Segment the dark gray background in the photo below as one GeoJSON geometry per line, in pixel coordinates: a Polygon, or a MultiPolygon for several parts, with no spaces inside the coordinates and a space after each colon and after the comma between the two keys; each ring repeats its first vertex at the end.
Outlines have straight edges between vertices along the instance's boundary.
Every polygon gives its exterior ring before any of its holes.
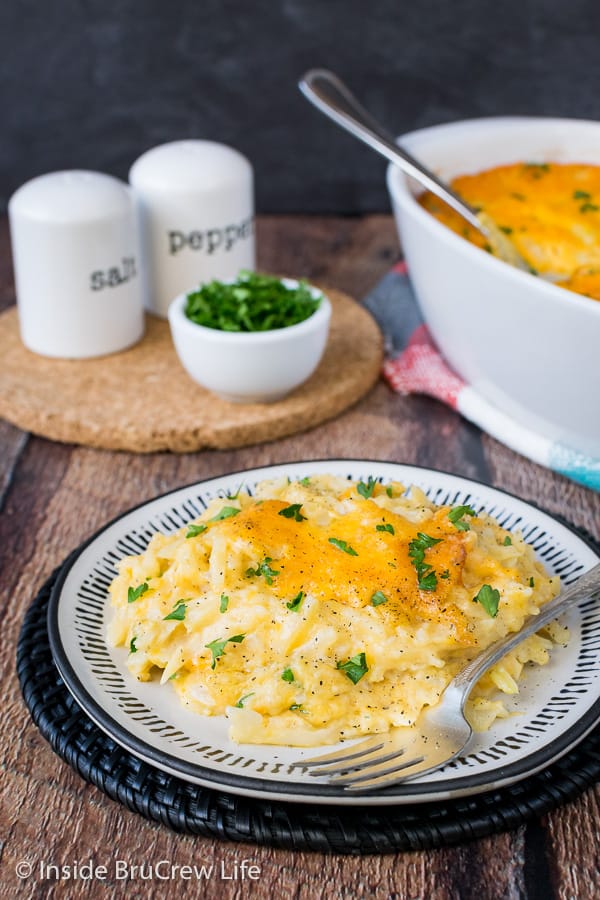
{"type": "Polygon", "coordinates": [[[186,137],[217,139],[239,148],[254,163],[257,180],[257,209],[262,212],[358,212],[389,209],[383,179],[385,164],[314,110],[296,89],[297,78],[310,66],[336,69],[370,108],[396,132],[457,118],[495,114],[537,114],[600,118],[600,0],[371,0],[45,0],[2,0],[0,7],[0,206],[24,180],[59,168],[92,168],[126,178],[130,164],[141,152],[158,143],[186,137]]]}

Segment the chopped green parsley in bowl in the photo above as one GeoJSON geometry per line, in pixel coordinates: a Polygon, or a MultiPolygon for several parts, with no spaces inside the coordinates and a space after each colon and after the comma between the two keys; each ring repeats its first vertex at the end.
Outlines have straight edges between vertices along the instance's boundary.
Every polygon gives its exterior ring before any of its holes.
{"type": "Polygon", "coordinates": [[[291,282],[267,275],[242,270],[234,282],[212,281],[187,294],[185,314],[191,321],[202,326],[229,332],[253,332],[274,330],[298,324],[311,316],[319,307],[321,301],[305,281],[291,282]]]}
{"type": "Polygon", "coordinates": [[[285,279],[243,271],[234,282],[214,281],[179,296],[170,304],[168,317],[175,348],[183,366],[194,381],[228,401],[245,403],[277,401],[306,381],[318,367],[326,346],[331,315],[331,304],[327,296],[317,288],[303,281],[285,279]]]}

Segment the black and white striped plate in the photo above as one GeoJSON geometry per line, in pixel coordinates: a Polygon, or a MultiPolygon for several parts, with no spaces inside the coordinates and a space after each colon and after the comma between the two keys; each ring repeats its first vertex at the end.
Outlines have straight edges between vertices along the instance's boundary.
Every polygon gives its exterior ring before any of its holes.
{"type": "Polygon", "coordinates": [[[516,715],[495,723],[488,733],[476,736],[466,755],[436,773],[383,792],[351,797],[289,764],[314,753],[316,749],[239,745],[228,740],[225,718],[199,716],[182,708],[171,689],[156,682],[140,683],[126,669],[126,649],[108,647],[105,637],[108,609],[107,592],[120,558],[144,550],[155,531],[172,532],[200,514],[212,498],[236,491],[241,484],[251,492],[258,481],[281,476],[297,479],[321,472],[364,481],[369,476],[420,486],[436,504],[469,504],[492,515],[505,528],[521,531],[546,567],[567,585],[598,561],[598,555],[580,536],[551,516],[507,493],[457,476],[408,465],[360,460],[325,460],[271,466],[223,476],[176,490],[142,505],[114,520],[83,545],[61,571],[50,601],[48,627],[53,656],[65,684],[91,719],[117,742],[152,765],[192,782],[223,791],[264,798],[343,805],[383,805],[442,799],[478,793],[518,781],[549,765],[586,736],[600,718],[600,610],[589,600],[563,617],[572,634],[567,648],[556,647],[548,666],[531,668],[511,706],[516,715]]]}

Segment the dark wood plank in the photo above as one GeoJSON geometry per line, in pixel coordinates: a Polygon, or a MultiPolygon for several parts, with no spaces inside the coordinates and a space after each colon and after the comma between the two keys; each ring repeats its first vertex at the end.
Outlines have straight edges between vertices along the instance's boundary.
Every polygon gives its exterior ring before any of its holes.
{"type": "Polygon", "coordinates": [[[551,870],[553,883],[556,887],[557,895],[562,900],[573,898],[580,900],[597,900],[600,882],[600,856],[598,842],[600,815],[600,787],[588,790],[580,799],[550,813],[544,820],[547,854],[551,870]]]}
{"type": "Polygon", "coordinates": [[[0,312],[14,302],[14,295],[13,272],[8,222],[6,217],[0,218],[0,312]]]}
{"type": "MultiPolygon", "coordinates": [[[[4,479],[4,514],[0,522],[3,640],[0,649],[0,676],[5,687],[0,723],[5,745],[0,814],[2,845],[0,897],[53,896],[55,888],[36,877],[20,885],[13,868],[23,858],[62,864],[91,859],[111,867],[116,857],[138,865],[159,860],[214,865],[216,875],[202,886],[202,895],[227,900],[240,897],[327,898],[431,898],[449,900],[517,898],[543,900],[592,897],[590,890],[598,874],[593,835],[599,827],[598,793],[594,790],[531,827],[438,851],[353,858],[277,850],[265,847],[178,836],[127,811],[84,783],[69,767],[58,760],[30,722],[14,678],[14,650],[21,618],[35,590],[66,554],[113,516],[137,503],[182,484],[248,467],[291,460],[356,456],[433,466],[494,483],[561,514],[599,535],[599,497],[517,456],[429,398],[399,397],[381,382],[366,398],[338,419],[286,440],[235,451],[137,456],[55,444],[26,436],[8,426],[0,426],[0,478],[4,479]],[[259,866],[262,874],[257,882],[220,880],[221,864],[227,874],[244,857],[259,866]]],[[[398,250],[394,224],[388,215],[359,218],[262,217],[258,224],[259,259],[262,269],[317,279],[361,298],[388,269],[398,250]]],[[[70,896],[180,898],[183,882],[119,881],[113,878],[107,885],[72,882],[60,889],[70,896]]],[[[0,270],[0,306],[11,302],[10,266],[5,257],[0,270]]],[[[0,247],[7,247],[6,225],[0,226],[0,247]]]]}
{"type": "Polygon", "coordinates": [[[2,465],[0,469],[0,510],[2,509],[6,492],[10,485],[14,474],[17,463],[26,445],[28,437],[26,433],[24,433],[10,424],[4,421],[0,421],[0,446],[2,454],[2,465]]]}

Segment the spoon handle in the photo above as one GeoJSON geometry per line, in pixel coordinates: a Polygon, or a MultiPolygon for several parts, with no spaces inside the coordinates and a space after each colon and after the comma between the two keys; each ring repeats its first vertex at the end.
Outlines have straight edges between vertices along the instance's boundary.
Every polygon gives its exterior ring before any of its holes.
{"type": "Polygon", "coordinates": [[[405,173],[419,182],[423,187],[442,199],[480,232],[487,234],[477,216],[476,212],[447,185],[406,151],[397,145],[392,135],[383,128],[359,102],[341,80],[330,71],[323,69],[312,69],[305,74],[299,83],[300,90],[318,109],[342,127],[402,169],[405,173]]]}

